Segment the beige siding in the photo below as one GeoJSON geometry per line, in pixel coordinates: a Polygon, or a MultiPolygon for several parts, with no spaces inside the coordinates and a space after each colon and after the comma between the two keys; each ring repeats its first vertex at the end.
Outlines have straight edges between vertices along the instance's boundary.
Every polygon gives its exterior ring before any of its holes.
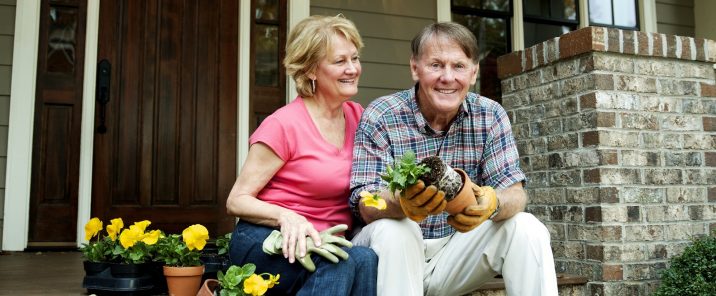
{"type": "Polygon", "coordinates": [[[2,232],[4,220],[5,184],[7,156],[7,147],[8,131],[11,72],[13,45],[13,41],[15,17],[15,0],[0,0],[0,246],[2,243],[2,232]]]}
{"type": "Polygon", "coordinates": [[[656,3],[657,25],[657,29],[659,33],[671,34],[683,36],[694,36],[695,32],[694,27],[694,4],[693,0],[657,0],[656,3]]]}
{"type": "Polygon", "coordinates": [[[310,14],[334,15],[341,13],[355,23],[365,43],[365,47],[361,55],[361,60],[363,71],[360,83],[359,93],[354,99],[365,106],[375,98],[400,90],[408,88],[412,85],[409,67],[410,47],[410,41],[415,34],[426,25],[435,21],[437,17],[435,0],[397,0],[393,1],[371,0],[312,0],[310,14]]]}
{"type": "Polygon", "coordinates": [[[716,40],[716,18],[714,17],[714,13],[716,10],[716,1],[712,0],[694,0],[695,26],[695,37],[700,38],[705,38],[709,39],[716,40]]]}

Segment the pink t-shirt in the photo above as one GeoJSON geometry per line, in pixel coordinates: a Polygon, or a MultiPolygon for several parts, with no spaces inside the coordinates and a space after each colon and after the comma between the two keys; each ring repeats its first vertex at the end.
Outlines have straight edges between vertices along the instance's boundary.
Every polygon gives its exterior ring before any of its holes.
{"type": "Polygon", "coordinates": [[[352,229],[352,216],[348,203],[350,170],[351,172],[353,144],[358,123],[363,110],[362,106],[354,102],[344,102],[343,109],[345,120],[345,141],[342,148],[338,148],[324,140],[307,111],[302,98],[297,99],[281,108],[265,119],[250,138],[250,144],[261,142],[270,147],[285,163],[258,194],[258,199],[292,210],[306,217],[319,232],[336,224],[347,224],[352,229]]]}

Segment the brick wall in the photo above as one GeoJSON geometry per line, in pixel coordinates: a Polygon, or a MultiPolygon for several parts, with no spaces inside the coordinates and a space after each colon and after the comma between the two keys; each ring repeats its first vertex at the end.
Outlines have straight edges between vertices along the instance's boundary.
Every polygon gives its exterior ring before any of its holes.
{"type": "Polygon", "coordinates": [[[659,272],[667,266],[668,259],[680,253],[693,236],[705,235],[716,228],[716,84],[713,64],[716,59],[716,41],[593,27],[588,27],[542,43],[528,49],[503,56],[498,60],[498,73],[502,80],[503,104],[511,118],[521,157],[521,165],[528,175],[529,211],[545,223],[552,234],[552,245],[558,271],[584,275],[590,279],[587,290],[589,295],[650,295],[658,285],[659,272]]]}

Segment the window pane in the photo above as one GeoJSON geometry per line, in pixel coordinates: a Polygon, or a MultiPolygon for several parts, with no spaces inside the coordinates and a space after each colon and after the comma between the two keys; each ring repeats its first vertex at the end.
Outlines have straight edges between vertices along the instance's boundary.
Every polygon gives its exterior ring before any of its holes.
{"type": "Polygon", "coordinates": [[[255,18],[258,20],[278,20],[279,15],[278,8],[279,10],[278,4],[279,0],[260,0],[256,1],[255,18]]]}
{"type": "Polygon", "coordinates": [[[612,24],[612,13],[611,0],[589,0],[589,15],[590,23],[594,23],[610,25],[612,24]]]}
{"type": "Polygon", "coordinates": [[[474,8],[481,8],[481,1],[479,0],[452,0],[452,3],[450,3],[454,6],[460,6],[474,8]]]}
{"type": "Polygon", "coordinates": [[[507,24],[507,20],[502,18],[492,18],[467,15],[453,14],[452,17],[454,21],[465,26],[474,33],[478,41],[480,60],[480,71],[474,91],[482,95],[498,101],[501,96],[500,80],[497,77],[497,70],[496,63],[497,57],[508,53],[507,24]]]}
{"type": "Polygon", "coordinates": [[[482,3],[482,9],[501,11],[509,11],[510,9],[509,4],[509,0],[483,0],[482,3]]]}
{"type": "Polygon", "coordinates": [[[77,25],[79,15],[77,9],[73,8],[63,8],[51,6],[49,16],[49,21],[47,53],[47,61],[46,68],[48,72],[63,73],[74,73],[76,56],[75,55],[77,25]]]}
{"type": "Polygon", "coordinates": [[[636,5],[635,1],[614,1],[614,19],[615,25],[619,26],[630,27],[637,27],[636,16],[636,5]]]}
{"type": "Polygon", "coordinates": [[[482,9],[500,11],[509,11],[509,0],[453,0],[451,4],[454,6],[459,6],[473,8],[478,9],[482,9]]]}
{"type": "Polygon", "coordinates": [[[278,26],[270,25],[261,25],[257,24],[255,27],[255,47],[255,68],[254,72],[255,76],[255,84],[263,86],[278,86],[279,65],[278,42],[278,26]]]}
{"type": "Polygon", "coordinates": [[[523,0],[523,6],[525,11],[525,15],[546,17],[548,18],[562,20],[576,20],[576,4],[575,0],[523,0]]]}
{"type": "Polygon", "coordinates": [[[525,47],[529,47],[547,40],[567,33],[577,28],[566,26],[551,25],[528,22],[524,22],[524,27],[525,47]]]}
{"type": "Polygon", "coordinates": [[[576,6],[576,0],[552,0],[552,17],[555,18],[572,20],[576,20],[577,11],[576,6]]]}
{"type": "Polygon", "coordinates": [[[550,0],[523,0],[523,7],[526,15],[542,16],[549,17],[550,15],[549,8],[549,4],[550,0]]]}

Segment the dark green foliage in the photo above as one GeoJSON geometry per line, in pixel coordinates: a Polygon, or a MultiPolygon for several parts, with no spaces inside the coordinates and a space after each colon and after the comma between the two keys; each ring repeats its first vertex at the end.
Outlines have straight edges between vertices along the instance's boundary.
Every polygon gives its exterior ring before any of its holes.
{"type": "Polygon", "coordinates": [[[181,267],[192,266],[199,266],[203,264],[200,259],[201,253],[199,250],[195,251],[190,250],[182,240],[180,235],[176,234],[173,234],[160,238],[156,245],[156,255],[155,260],[163,263],[168,266],[177,266],[181,267]]]}
{"type": "Polygon", "coordinates": [[[431,170],[424,165],[420,164],[416,164],[416,156],[412,151],[408,151],[401,157],[396,159],[394,166],[388,165],[387,168],[387,172],[380,177],[388,183],[389,190],[393,193],[397,190],[401,190],[401,192],[406,188],[417,183],[417,182],[422,175],[430,171],[431,170]]]}
{"type": "Polygon", "coordinates": [[[245,295],[242,284],[244,280],[250,277],[255,272],[256,266],[250,263],[248,263],[240,267],[233,265],[229,267],[225,275],[222,271],[218,271],[218,280],[221,286],[220,296],[238,296],[245,295]]]}
{"type": "Polygon", "coordinates": [[[670,262],[670,267],[662,272],[661,284],[655,295],[660,296],[678,295],[678,296],[701,295],[716,295],[716,231],[714,231],[711,236],[707,236],[697,239],[689,246],[684,251],[681,255],[672,258],[670,262]]]}
{"type": "Polygon", "coordinates": [[[218,249],[218,255],[224,255],[228,253],[229,249],[230,242],[232,234],[233,233],[229,232],[224,235],[217,238],[216,241],[216,245],[218,249]]]}

